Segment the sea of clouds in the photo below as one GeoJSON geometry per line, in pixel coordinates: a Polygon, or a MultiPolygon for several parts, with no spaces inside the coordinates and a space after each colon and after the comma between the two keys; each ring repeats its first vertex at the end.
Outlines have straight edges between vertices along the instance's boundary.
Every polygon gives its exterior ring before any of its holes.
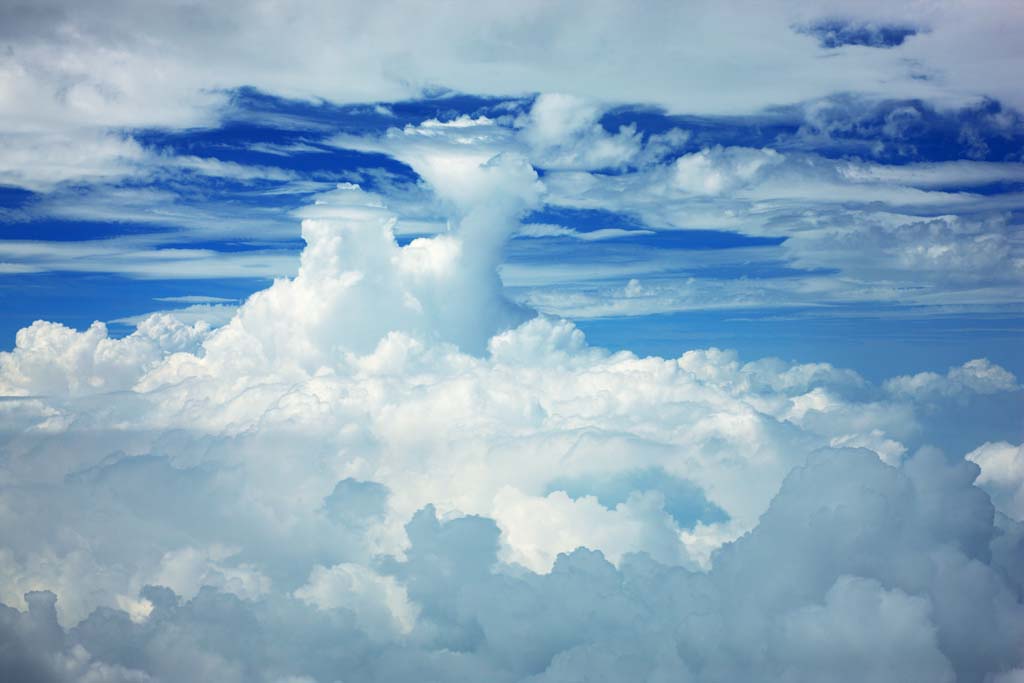
{"type": "MultiPolygon", "coordinates": [[[[965,681],[999,683],[1024,680],[1024,456],[1019,445],[986,441],[969,453],[945,452],[928,435],[978,397],[1020,392],[1015,375],[985,359],[874,384],[848,369],[767,359],[744,362],[731,352],[712,348],[687,351],[674,359],[593,348],[571,321],[538,314],[505,298],[497,272],[504,242],[520,228],[518,217],[537,204],[543,184],[528,159],[513,149],[491,149],[472,138],[477,121],[430,122],[365,144],[401,157],[427,182],[450,213],[450,231],[399,246],[386,199],[345,183],[306,210],[299,273],[251,296],[222,327],[155,314],[118,340],[99,322],[83,332],[42,320],[18,332],[15,349],[0,354],[0,667],[9,681],[313,682],[352,681],[965,681]]],[[[571,146],[547,147],[541,125],[532,142],[560,164],[583,163],[571,146]]],[[[776,161],[765,155],[754,164],[735,158],[734,178],[776,161]]],[[[688,183],[704,158],[679,171],[688,183]]],[[[605,133],[610,148],[630,141],[605,133]]]]}
{"type": "MultiPolygon", "coordinates": [[[[429,120],[375,134],[325,136],[322,147],[384,154],[411,167],[423,185],[380,195],[343,183],[299,211],[305,245],[298,271],[233,307],[216,297],[177,297],[192,309],[131,319],[136,331],[118,339],[100,321],[83,331],[41,320],[19,331],[14,349],[0,353],[0,681],[13,683],[660,682],[1024,682],[1024,445],[984,434],[984,407],[1021,401],[1019,378],[986,358],[876,382],[831,364],[747,358],[713,347],[661,359],[594,347],[567,317],[617,316],[720,306],[881,300],[910,305],[1018,305],[1022,266],[1018,196],[964,191],[1021,182],[1020,158],[991,159],[985,136],[966,124],[955,139],[970,160],[883,165],[869,160],[891,147],[916,159],[902,134],[924,115],[899,102],[864,136],[872,147],[842,149],[842,132],[860,128],[856,113],[888,100],[980,109],[991,139],[1013,140],[1024,98],[1019,75],[1023,13],[1003,0],[965,2],[675,3],[496,3],[91,3],[39,0],[3,6],[0,41],[0,183],[55,197],[50,212],[68,218],[188,223],[202,236],[266,235],[281,227],[244,214],[214,221],[159,193],[117,187],[83,203],[91,185],[186,171],[210,179],[300,181],[288,170],[171,153],[137,141],[139,131],[217,127],[239,87],[312,102],[390,102],[441,90],[532,98],[529,109],[429,120]],[[598,289],[569,264],[549,268],[563,287],[511,299],[501,285],[525,287],[543,277],[502,260],[511,236],[567,236],[596,241],[649,232],[609,226],[588,233],[519,219],[544,205],[606,210],[667,228],[711,228],[787,238],[780,248],[793,265],[842,277],[798,282],[797,292],[764,292],[770,281],[739,280],[723,293],[708,283],[640,281],[598,289]],[[712,144],[678,153],[692,133],[675,127],[653,134],[601,125],[609,106],[639,101],[674,113],[746,116],[788,104],[805,110],[799,134],[845,159],[781,148],[712,144]],[[399,237],[441,217],[449,229],[399,245],[399,237]]],[[[130,235],[117,242],[6,244],[0,271],[99,271],[149,277],[211,277],[212,262],[130,235]]],[[[237,257],[219,275],[293,273],[291,259],[256,262],[237,257]]]]}

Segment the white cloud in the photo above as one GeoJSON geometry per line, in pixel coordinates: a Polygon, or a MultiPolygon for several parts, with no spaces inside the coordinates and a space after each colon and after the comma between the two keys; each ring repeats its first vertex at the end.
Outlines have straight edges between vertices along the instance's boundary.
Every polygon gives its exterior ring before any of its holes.
{"type": "Polygon", "coordinates": [[[656,231],[639,229],[601,228],[582,232],[571,228],[550,224],[531,223],[523,225],[517,233],[518,236],[533,237],[569,237],[584,241],[592,241],[654,235],[656,231]]]}
{"type": "MultiPolygon", "coordinates": [[[[529,118],[528,135],[555,168],[619,166],[641,155],[639,138],[627,128],[606,134],[595,121],[604,106],[639,103],[661,106],[676,114],[753,113],[771,106],[811,101],[837,93],[859,93],[872,98],[918,98],[955,106],[989,95],[1018,108],[1022,103],[1014,80],[1003,75],[1020,51],[1003,36],[1019,17],[994,1],[984,11],[962,3],[926,8],[878,3],[834,3],[813,9],[788,1],[764,3],[740,17],[711,3],[662,8],[640,15],[621,3],[605,6],[581,19],[570,7],[535,3],[509,8],[426,8],[407,2],[392,11],[311,2],[294,11],[272,3],[257,12],[242,12],[230,2],[195,10],[187,18],[174,3],[160,3],[144,14],[124,2],[107,12],[61,0],[5,9],[7,51],[0,63],[3,130],[11,136],[0,159],[0,178],[40,188],[57,181],[118,176],[131,170],[139,149],[122,131],[134,129],[184,129],[211,125],[233,113],[226,91],[249,86],[279,96],[344,103],[386,102],[415,97],[438,86],[456,91],[503,96],[542,92],[529,118]],[[928,25],[904,45],[888,50],[852,47],[830,52],[826,60],[813,39],[793,28],[833,14],[866,23],[928,25]],[[295,40],[280,40],[282,25],[295,40]]],[[[673,144],[668,133],[648,140],[649,151],[673,144]]],[[[258,175],[259,171],[220,168],[217,173],[258,175]]],[[[211,160],[190,164],[211,171],[211,160]]],[[[377,115],[391,111],[377,104],[377,115]]]]}
{"type": "Polygon", "coordinates": [[[357,620],[376,637],[386,638],[409,633],[415,625],[418,609],[410,602],[405,588],[389,576],[382,576],[359,564],[343,563],[327,568],[318,565],[313,567],[308,583],[294,592],[295,597],[321,609],[333,609],[342,608],[351,611],[357,620]]]}
{"type": "Polygon", "coordinates": [[[888,165],[851,162],[839,166],[839,172],[845,177],[857,182],[884,182],[921,188],[938,187],[964,187],[1003,182],[1024,182],[1024,167],[1015,163],[990,163],[962,160],[952,162],[936,163],[919,163],[900,165],[888,165]]]}
{"type": "Polygon", "coordinates": [[[958,397],[972,393],[987,394],[1019,390],[1019,386],[1015,376],[1007,370],[984,359],[974,359],[958,367],[951,367],[944,376],[929,371],[910,376],[893,377],[885,382],[885,389],[892,394],[911,396],[923,400],[945,397],[958,397]]]}
{"type": "Polygon", "coordinates": [[[1006,210],[1016,205],[1020,197],[943,191],[934,179],[960,177],[968,186],[981,177],[1009,176],[1005,165],[964,166],[957,162],[875,173],[875,166],[836,161],[817,156],[740,147],[713,147],[623,175],[557,171],[545,174],[546,202],[556,206],[617,212],[664,231],[714,229],[785,240],[778,246],[694,253],[683,250],[634,249],[628,263],[593,252],[565,264],[512,263],[502,271],[509,285],[530,288],[523,294],[529,303],[553,314],[585,317],[644,314],[704,308],[811,306],[834,303],[882,303],[921,307],[966,306],[1013,307],[1024,275],[1024,261],[1019,242],[1020,226],[1006,210]],[[772,272],[782,264],[793,269],[787,278],[722,278],[712,267],[728,262],[749,272],[751,261],[772,272]],[[656,281],[647,280],[645,297],[621,297],[622,283],[650,273],[664,274],[656,281]]]}
{"type": "Polygon", "coordinates": [[[182,295],[178,296],[157,297],[153,300],[165,302],[193,304],[212,304],[235,303],[239,300],[228,298],[203,295],[182,295]]]}
{"type": "MultiPolygon", "coordinates": [[[[934,427],[960,415],[956,399],[1020,391],[1012,373],[982,358],[936,373],[897,377],[880,386],[829,364],[753,361],[713,347],[662,359],[592,347],[572,322],[543,316],[508,301],[496,271],[522,215],[546,202],[627,212],[661,228],[725,227],[767,236],[792,217],[793,262],[827,265],[838,250],[826,237],[874,240],[846,275],[864,274],[876,255],[890,272],[960,270],[973,287],[992,282],[976,275],[1018,259],[1010,220],[991,228],[933,216],[950,208],[990,209],[984,195],[935,191],[951,173],[978,178],[1007,174],[1007,168],[915,168],[898,179],[820,159],[767,149],[713,147],[658,165],[660,151],[685,142],[681,131],[641,145],[629,128],[611,134],[599,126],[600,108],[623,98],[692,111],[744,111],[832,92],[841,71],[843,90],[964,100],[983,90],[1016,98],[1014,84],[987,62],[1013,59],[1017,44],[994,39],[1016,16],[951,5],[928,10],[930,30],[889,51],[849,46],[822,60],[812,39],[792,30],[833,7],[742,14],[682,6],[651,14],[610,6],[582,14],[558,4],[294,8],[270,4],[240,12],[233,8],[44,6],[6,11],[9,49],[0,60],[0,116],[8,129],[42,141],[70,129],[100,131],[96,160],[64,159],[61,172],[28,168],[37,186],[118,175],[132,143],[105,138],[107,129],[211,124],[223,88],[247,84],[283,95],[391,101],[434,83],[476,92],[569,92],[540,98],[520,131],[510,117],[432,119],[373,137],[335,136],[329,144],[386,153],[414,168],[424,184],[404,195],[413,225],[447,225],[402,247],[393,239],[405,213],[354,185],[342,184],[302,211],[305,246],[297,273],[251,296],[217,329],[162,314],[142,319],[133,335],[113,340],[100,322],[81,332],[41,320],[19,332],[14,350],[0,354],[0,641],[0,667],[20,680],[325,681],[822,680],[1000,680],[1020,671],[1024,619],[1018,523],[993,516],[993,505],[1015,511],[1020,447],[991,441],[957,462],[928,447],[934,427]],[[518,50],[513,61],[494,59],[509,46],[544,43],[556,51],[518,50]],[[854,228],[875,201],[884,205],[867,229],[854,228]],[[943,80],[910,78],[920,68],[948,70],[943,80]],[[615,175],[578,170],[635,165],[639,171],[615,175]],[[914,206],[935,222],[896,210],[914,206]],[[673,63],[648,79],[649,64],[673,63]]],[[[229,257],[126,238],[92,243],[4,242],[2,257],[42,269],[77,263],[143,276],[206,272],[286,272],[277,253],[229,257]]],[[[634,265],[609,264],[601,275],[618,277],[612,308],[697,301],[702,291],[673,291],[653,276],[672,267],[652,260],[641,281],[634,265]]],[[[285,171],[171,156],[178,171],[290,183],[285,171]]],[[[130,192],[106,211],[150,216],[153,206],[130,192]]],[[[904,10],[862,6],[867,19],[903,20],[904,10]]],[[[216,214],[181,212],[192,228],[216,214]]],[[[263,224],[219,226],[222,235],[263,224]]],[[[555,276],[572,277],[572,264],[557,264],[555,276]]],[[[735,289],[717,301],[736,305],[735,289]]]]}
{"type": "Polygon", "coordinates": [[[522,136],[531,149],[531,159],[540,167],[554,169],[597,169],[622,167],[634,161],[643,151],[642,137],[633,126],[624,126],[614,135],[606,132],[598,121],[603,111],[597,104],[569,95],[546,93],[537,97],[524,124],[522,136]]]}
{"type": "Polygon", "coordinates": [[[147,159],[147,151],[131,138],[108,131],[86,129],[41,134],[17,133],[0,134],[0,183],[44,192],[65,181],[85,183],[120,179],[138,170],[147,159]]]}
{"type": "Polygon", "coordinates": [[[876,581],[841,575],[829,590],[823,605],[806,606],[783,617],[778,637],[784,644],[778,647],[790,653],[795,663],[783,662],[783,679],[801,680],[810,669],[824,676],[834,676],[844,660],[856,667],[858,680],[879,682],[915,678],[951,683],[956,680],[955,673],[938,646],[936,629],[931,620],[931,607],[927,599],[908,595],[899,590],[887,591],[876,581]]]}
{"type": "Polygon", "coordinates": [[[991,508],[982,492],[970,485],[971,468],[920,453],[902,468],[889,467],[860,452],[821,453],[790,475],[755,529],[717,554],[714,567],[705,574],[667,566],[644,555],[627,555],[616,568],[598,552],[581,549],[558,557],[550,573],[538,574],[501,563],[497,555],[498,530],[489,519],[474,517],[438,519],[433,509],[422,510],[405,526],[409,544],[403,556],[374,569],[349,562],[315,566],[292,595],[246,599],[207,589],[186,602],[166,589],[147,588],[142,593],[152,607],[145,621],[137,624],[113,611],[98,611],[71,630],[61,630],[53,594],[30,593],[24,611],[0,609],[0,628],[7,642],[33,644],[3,650],[5,669],[36,679],[77,680],[54,669],[52,662],[78,661],[83,666],[174,683],[214,675],[220,680],[275,680],[328,680],[342,670],[370,681],[403,680],[417,672],[436,680],[621,680],[651,673],[665,680],[732,681],[751,676],[778,682],[828,677],[836,681],[891,680],[891,675],[953,681],[965,674],[1009,678],[1020,665],[1019,638],[1024,632],[1024,613],[999,570],[989,564],[986,542],[992,537],[991,508]],[[952,505],[961,513],[955,518],[940,513],[952,505]]]}
{"type": "MultiPolygon", "coordinates": [[[[111,322],[136,326],[148,320],[154,316],[166,316],[187,325],[195,325],[201,322],[212,327],[218,327],[227,323],[233,318],[237,309],[236,305],[196,303],[185,307],[157,311],[116,319],[111,322]]],[[[181,297],[187,299],[191,297],[181,297]]]]}
{"type": "Polygon", "coordinates": [[[1001,512],[1019,521],[1024,521],[1024,445],[1015,446],[1007,442],[987,442],[965,455],[966,459],[973,462],[982,469],[975,483],[990,493],[994,503],[1001,512]]]}
{"type": "MultiPolygon", "coordinates": [[[[380,597],[404,589],[431,624],[440,618],[408,580],[369,563],[373,554],[412,558],[403,524],[430,503],[450,522],[467,513],[493,518],[498,557],[537,572],[558,571],[558,556],[582,545],[600,549],[621,568],[639,551],[663,564],[714,570],[728,543],[756,530],[786,477],[818,449],[866,448],[898,469],[939,467],[920,455],[905,461],[904,451],[921,442],[923,424],[944,414],[920,410],[919,394],[892,388],[933,382],[899,377],[881,391],[854,373],[823,364],[800,365],[769,359],[743,364],[731,351],[689,351],[672,360],[590,347],[570,322],[538,316],[520,325],[493,279],[466,256],[488,254],[498,236],[474,233],[488,225],[505,234],[507,224],[458,224],[455,231],[397,246],[391,233],[393,218],[378,197],[346,185],[323,198],[324,217],[303,223],[307,244],[297,278],[278,281],[243,304],[229,323],[215,330],[156,315],[126,339],[110,340],[99,323],[83,333],[45,322],[23,330],[15,350],[0,357],[5,394],[50,397],[3,402],[8,429],[23,434],[6,457],[6,481],[28,513],[42,502],[24,483],[40,481],[71,507],[102,499],[127,521],[116,550],[86,542],[107,512],[86,513],[69,535],[17,534],[2,561],[8,587],[2,599],[20,605],[19,591],[50,587],[66,594],[86,575],[91,586],[61,604],[69,624],[86,617],[95,605],[134,605],[132,591],[155,579],[187,597],[208,586],[259,601],[268,590],[288,591],[319,604],[335,576],[362,576],[380,597]],[[723,513],[721,519],[679,518],[664,485],[643,480],[611,503],[588,493],[561,494],[552,482],[628,479],[638,468],[684,483],[723,513]],[[32,465],[40,452],[50,453],[45,470],[32,465]],[[189,510],[173,523],[163,516],[170,510],[189,510]],[[201,549],[237,547],[235,556],[201,549]]],[[[1017,383],[1004,369],[979,359],[936,379],[965,392],[1015,391],[1017,383]]],[[[475,193],[450,196],[465,220],[484,202],[491,172],[519,179],[522,167],[483,162],[474,172],[486,176],[475,193]]],[[[37,525],[66,523],[62,506],[37,514],[37,525]]]]}
{"type": "Polygon", "coordinates": [[[109,338],[104,323],[96,322],[82,333],[57,323],[38,321],[17,333],[15,347],[11,352],[0,352],[0,395],[31,395],[100,393],[128,389],[169,353],[196,350],[210,328],[203,321],[189,326],[168,315],[154,315],[140,322],[136,331],[122,339],[109,338]]]}
{"type": "Polygon", "coordinates": [[[50,192],[62,183],[81,184],[103,184],[131,178],[135,180],[185,171],[204,176],[229,179],[242,182],[261,181],[284,182],[298,178],[294,172],[271,166],[254,166],[189,155],[176,155],[143,146],[129,135],[96,127],[48,133],[11,133],[5,130],[0,136],[0,182],[38,192],[50,192]]]}
{"type": "Polygon", "coordinates": [[[720,146],[695,153],[684,155],[675,160],[673,167],[672,185],[687,193],[702,195],[719,195],[725,192],[732,192],[748,184],[752,184],[775,166],[783,163],[785,157],[774,150],[765,148],[760,150],[738,147],[723,148],[720,146]]]}
{"type": "Polygon", "coordinates": [[[243,182],[257,180],[265,180],[283,182],[291,180],[295,180],[299,177],[295,172],[275,167],[246,165],[212,158],[207,158],[190,155],[161,155],[159,163],[166,168],[180,169],[193,172],[203,176],[230,179],[243,182]]]}
{"type": "Polygon", "coordinates": [[[113,273],[139,279],[199,279],[211,277],[226,278],[271,278],[295,273],[295,254],[277,250],[255,249],[240,251],[217,251],[205,248],[159,248],[167,237],[125,236],[112,238],[78,241],[49,241],[7,240],[0,241],[0,257],[16,259],[31,272],[53,271],[97,273],[113,273]]]}
{"type": "Polygon", "coordinates": [[[427,85],[481,93],[564,92],[601,101],[644,101],[695,113],[748,112],[781,102],[801,101],[837,91],[958,100],[985,94],[1020,103],[1014,81],[989,66],[1012,61],[1018,50],[1003,31],[1020,19],[1000,3],[979,7],[957,4],[925,8],[877,3],[831,3],[811,9],[794,2],[766,2],[740,17],[711,3],[660,8],[642,16],[623,4],[610,4],[582,17],[571,6],[530,4],[513,7],[427,8],[408,2],[390,11],[306,2],[298,12],[274,5],[243,14],[229,3],[183,15],[173,4],[160,4],[144,14],[125,4],[110,12],[55,1],[34,7],[36,13],[50,13],[47,21],[33,21],[29,10],[9,9],[7,15],[12,52],[3,61],[9,116],[23,128],[67,119],[125,126],[193,126],[209,120],[210,107],[222,101],[217,89],[249,85],[284,96],[318,97],[351,102],[385,102],[412,96],[427,85]],[[867,22],[925,24],[930,28],[894,50],[837,49],[824,60],[814,38],[794,32],[793,26],[836,14],[867,22]],[[944,78],[915,79],[924,71],[944,78]],[[280,40],[282,26],[296,39],[280,40]]]}
{"type": "Polygon", "coordinates": [[[897,465],[907,450],[905,446],[896,440],[885,438],[884,432],[876,429],[867,434],[860,434],[844,435],[830,439],[830,447],[847,447],[866,448],[875,452],[885,463],[897,465]]]}
{"type": "Polygon", "coordinates": [[[698,568],[698,561],[689,557],[676,526],[663,509],[664,501],[658,492],[635,492],[625,501],[610,509],[603,506],[591,495],[573,501],[564,491],[555,491],[543,497],[527,495],[513,488],[500,490],[495,498],[493,515],[505,526],[508,549],[505,558],[541,574],[551,571],[558,555],[581,546],[601,548],[608,560],[618,564],[626,553],[644,551],[662,563],[698,568]]]}
{"type": "Polygon", "coordinates": [[[317,145],[306,142],[298,142],[286,144],[265,143],[262,142],[258,143],[252,143],[247,146],[247,150],[278,156],[288,157],[298,153],[315,153],[320,154],[327,153],[329,150],[317,145]]]}
{"type": "Polygon", "coordinates": [[[244,599],[256,599],[267,593],[271,588],[269,579],[253,568],[244,564],[233,565],[226,563],[238,550],[215,546],[205,549],[187,547],[169,551],[162,556],[157,570],[138,584],[148,584],[168,587],[184,599],[193,599],[202,587],[211,586],[244,599]]]}

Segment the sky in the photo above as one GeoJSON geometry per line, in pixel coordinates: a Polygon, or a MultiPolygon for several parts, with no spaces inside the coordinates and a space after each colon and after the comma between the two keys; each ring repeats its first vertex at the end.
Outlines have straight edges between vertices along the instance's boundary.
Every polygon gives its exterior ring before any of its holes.
{"type": "Polygon", "coordinates": [[[684,2],[358,3],[0,2],[0,669],[13,681],[67,682],[600,681],[1024,681],[1024,88],[1019,84],[1024,8],[1005,1],[684,2]]]}

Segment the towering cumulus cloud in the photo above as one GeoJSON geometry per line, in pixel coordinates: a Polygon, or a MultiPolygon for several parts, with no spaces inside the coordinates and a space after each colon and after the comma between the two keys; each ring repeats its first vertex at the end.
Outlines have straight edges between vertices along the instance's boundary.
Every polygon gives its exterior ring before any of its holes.
{"type": "Polygon", "coordinates": [[[449,215],[449,231],[398,245],[396,220],[382,197],[345,183],[306,209],[299,273],[251,296],[222,328],[152,316],[127,337],[113,340],[100,323],[83,332],[41,321],[19,332],[15,350],[0,355],[3,433],[0,575],[0,665],[10,681],[945,681],[1006,682],[1024,677],[1024,529],[1019,520],[1020,448],[988,443],[965,458],[927,446],[930,430],[974,395],[1019,391],[1014,375],[986,361],[873,385],[853,371],[767,359],[743,364],[734,353],[711,348],[664,359],[596,349],[571,322],[536,314],[506,300],[495,271],[503,243],[544,188],[528,160],[500,146],[462,145],[488,122],[459,120],[447,125],[431,122],[365,144],[401,157],[429,183],[449,215]]]}

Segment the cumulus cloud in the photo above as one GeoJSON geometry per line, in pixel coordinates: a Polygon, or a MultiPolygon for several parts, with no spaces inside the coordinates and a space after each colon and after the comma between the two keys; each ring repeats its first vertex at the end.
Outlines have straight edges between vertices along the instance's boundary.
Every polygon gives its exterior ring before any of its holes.
{"type": "Polygon", "coordinates": [[[712,149],[705,149],[697,153],[684,155],[675,160],[673,170],[674,176],[672,180],[674,185],[685,192],[695,194],[717,195],[727,191],[732,192],[741,187],[752,182],[761,174],[784,160],[783,156],[771,149],[725,148],[719,146],[712,149]]]}
{"type": "Polygon", "coordinates": [[[408,633],[414,627],[418,609],[409,601],[405,587],[390,576],[381,576],[363,565],[348,563],[342,563],[329,568],[318,565],[313,568],[308,583],[294,591],[295,597],[322,610],[342,608],[351,611],[362,628],[376,637],[385,637],[408,633]]]}
{"type": "Polygon", "coordinates": [[[1015,376],[1007,370],[984,359],[975,359],[965,363],[961,366],[950,368],[944,376],[930,371],[914,375],[894,377],[886,381],[885,388],[890,393],[907,395],[925,399],[931,399],[947,397],[961,397],[967,394],[989,394],[1019,389],[1015,376]]]}
{"type": "MultiPolygon", "coordinates": [[[[570,10],[556,5],[293,11],[272,3],[241,14],[225,8],[103,11],[57,4],[9,11],[3,34],[14,45],[0,60],[4,124],[27,141],[2,178],[39,189],[122,175],[136,163],[157,163],[113,128],[196,126],[215,122],[226,89],[248,84],[283,95],[390,101],[438,84],[476,92],[546,92],[526,112],[441,116],[364,135],[333,134],[318,145],[387,154],[417,174],[404,195],[343,182],[298,211],[305,243],[297,269],[232,308],[190,296],[195,307],[138,318],[134,333],[115,339],[101,322],[81,331],[41,320],[19,331],[13,350],[0,353],[0,646],[0,670],[27,681],[495,681],[1009,681],[1024,671],[1024,530],[1020,520],[1020,448],[995,436],[969,453],[941,451],[934,435],[977,396],[1019,397],[1017,377],[982,357],[953,368],[875,382],[827,363],[751,360],[717,347],[649,357],[593,346],[575,324],[511,301],[498,273],[511,237],[556,235],[594,243],[624,236],[620,227],[584,234],[559,225],[522,226],[522,218],[545,205],[615,210],[662,229],[723,228],[764,236],[786,225],[793,263],[829,264],[838,243],[869,236],[878,249],[849,270],[964,271],[961,282],[1019,258],[1011,214],[997,238],[943,212],[982,204],[982,194],[944,191],[949,177],[1016,179],[1009,167],[932,166],[893,170],[770,147],[710,145],[678,155],[690,138],[680,128],[644,137],[628,124],[609,131],[601,120],[622,97],[695,112],[737,112],[832,92],[836,65],[850,65],[850,90],[938,97],[934,81],[907,76],[910,60],[948,69],[942,95],[960,103],[981,88],[1015,97],[1004,76],[981,66],[1003,42],[974,40],[1003,30],[1014,18],[952,6],[933,9],[929,31],[884,50],[839,49],[829,60],[807,59],[820,49],[791,28],[819,18],[787,3],[779,21],[707,8],[696,23],[685,7],[648,15],[612,5],[558,24],[570,10]],[[42,138],[71,128],[96,141],[95,158],[63,157],[49,170],[42,138]],[[764,58],[756,74],[729,69],[712,85],[698,65],[739,54],[764,58]],[[493,47],[541,40],[557,53],[521,50],[519,63],[495,63],[493,47]],[[654,57],[688,65],[647,82],[636,69],[654,57]],[[634,42],[622,60],[602,58],[627,32],[634,42]],[[966,15],[981,25],[969,38],[958,30],[966,15]],[[395,237],[435,227],[405,243],[395,237]]],[[[147,275],[180,271],[182,253],[164,253],[162,270],[123,252],[132,240],[44,248],[34,241],[6,242],[3,248],[49,265],[102,259],[147,275]]],[[[618,301],[657,306],[702,298],[612,264],[618,301]]],[[[288,183],[291,171],[166,154],[171,172],[288,183]]],[[[899,26],[901,11],[865,5],[865,21],[899,26]]],[[[835,43],[878,42],[851,29],[835,43]]]]}
{"type": "Polygon", "coordinates": [[[707,348],[664,359],[594,348],[571,322],[538,315],[507,302],[495,274],[496,254],[540,189],[530,166],[503,148],[488,157],[464,157],[463,142],[491,124],[468,119],[455,126],[427,126],[393,135],[436,138],[405,157],[421,169],[450,211],[452,231],[398,245],[394,217],[381,197],[348,184],[322,196],[302,225],[306,243],[298,273],[250,297],[219,329],[154,315],[123,339],[110,339],[101,323],[81,332],[43,321],[21,331],[15,349],[0,356],[4,394],[0,577],[6,637],[32,646],[3,651],[7,667],[42,680],[333,680],[342,672],[367,680],[406,680],[415,673],[439,680],[619,680],[626,678],[805,680],[828,673],[837,680],[885,680],[893,670],[937,680],[978,680],[1019,668],[1024,617],[1016,587],[1024,585],[1015,522],[995,519],[985,487],[1004,484],[1002,458],[982,447],[963,462],[926,447],[930,424],[947,416],[932,396],[1018,391],[1013,375],[986,360],[973,360],[942,375],[900,377],[878,387],[848,369],[767,359],[743,363],[735,352],[707,348]]]}
{"type": "Polygon", "coordinates": [[[532,150],[531,156],[539,167],[557,169],[594,169],[623,167],[633,161],[642,151],[642,139],[634,126],[622,126],[616,134],[609,134],[598,121],[603,111],[597,105],[574,96],[550,93],[536,98],[524,126],[523,137],[532,150]]]}
{"type": "Polygon", "coordinates": [[[990,493],[994,503],[1001,512],[1019,521],[1024,521],[1024,449],[1021,445],[1015,446],[1007,442],[986,442],[966,455],[966,459],[978,465],[982,469],[975,483],[990,493]]]}
{"type": "Polygon", "coordinates": [[[755,530],[720,551],[714,568],[706,574],[664,565],[643,554],[629,555],[616,568],[598,552],[581,549],[560,556],[549,574],[537,574],[501,564],[497,556],[499,530],[490,520],[470,516],[441,521],[430,507],[416,514],[406,527],[410,543],[403,559],[387,561],[377,569],[314,569],[310,584],[291,596],[246,600],[206,588],[187,602],[167,589],[145,588],[142,594],[153,606],[146,620],[137,624],[115,610],[98,610],[71,630],[58,624],[53,593],[30,593],[27,612],[3,608],[5,635],[33,648],[4,650],[9,671],[34,671],[35,680],[81,680],[82,671],[103,669],[127,680],[178,680],[216,675],[222,680],[328,680],[342,672],[367,680],[395,681],[426,672],[433,680],[457,681],[472,677],[500,680],[691,680],[727,681],[752,675],[771,681],[809,680],[824,676],[838,681],[912,679],[981,681],[994,674],[1008,676],[1020,662],[1019,641],[1024,634],[1024,610],[988,560],[992,511],[984,494],[969,484],[973,470],[921,453],[902,471],[856,451],[822,454],[790,475],[755,530]],[[374,633],[375,621],[388,616],[387,603],[417,605],[418,615],[406,635],[374,633]],[[940,509],[957,503],[959,516],[941,516],[940,509]],[[789,571],[767,571],[782,557],[789,571]],[[304,607],[314,596],[322,605],[304,607]]]}
{"type": "Polygon", "coordinates": [[[169,315],[152,315],[141,321],[134,333],[122,339],[110,338],[103,323],[97,322],[81,333],[57,323],[38,321],[18,332],[12,352],[0,352],[0,393],[7,395],[32,395],[36,394],[79,395],[85,393],[102,393],[130,388],[152,367],[163,360],[170,353],[196,350],[208,331],[209,325],[201,321],[190,326],[169,315]]]}

